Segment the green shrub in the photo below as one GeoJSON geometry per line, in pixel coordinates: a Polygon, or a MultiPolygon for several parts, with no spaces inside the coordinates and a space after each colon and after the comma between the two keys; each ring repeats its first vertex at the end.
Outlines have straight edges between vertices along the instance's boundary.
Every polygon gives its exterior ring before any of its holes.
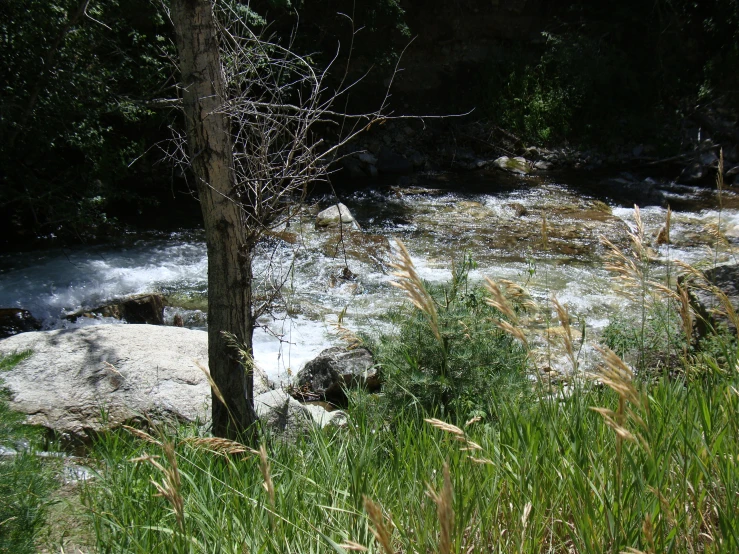
{"type": "Polygon", "coordinates": [[[397,326],[397,333],[381,335],[374,346],[376,359],[382,368],[385,397],[393,410],[416,410],[418,414],[451,417],[466,417],[491,413],[494,395],[504,389],[518,394],[527,389],[525,376],[526,352],[494,323],[503,315],[485,303],[482,289],[468,284],[469,259],[455,268],[451,282],[440,286],[426,286],[436,306],[440,338],[435,337],[428,315],[411,305],[402,306],[388,314],[389,320],[397,326]]]}
{"type": "Polygon", "coordinates": [[[683,354],[690,350],[690,345],[687,345],[678,310],[671,301],[665,300],[663,304],[649,303],[643,327],[640,316],[621,313],[613,316],[603,331],[603,340],[606,345],[632,366],[653,374],[676,370],[684,366],[683,354]]]}

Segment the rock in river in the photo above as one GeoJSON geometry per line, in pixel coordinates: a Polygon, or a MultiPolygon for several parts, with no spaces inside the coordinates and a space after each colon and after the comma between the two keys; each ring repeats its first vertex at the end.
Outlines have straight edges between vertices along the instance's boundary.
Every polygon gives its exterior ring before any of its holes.
{"type": "Polygon", "coordinates": [[[41,328],[41,324],[34,318],[28,310],[17,308],[2,308],[0,311],[0,338],[9,337],[21,333],[37,330],[41,328]]]}
{"type": "Polygon", "coordinates": [[[297,374],[297,387],[305,388],[330,402],[342,403],[346,400],[343,388],[365,388],[373,392],[380,388],[380,378],[378,369],[374,362],[372,354],[365,348],[359,348],[350,350],[339,347],[333,347],[323,351],[314,359],[308,362],[297,374]]]}
{"type": "Polygon", "coordinates": [[[89,310],[85,309],[67,315],[66,320],[75,321],[81,317],[89,318],[104,317],[111,317],[117,319],[124,320],[129,323],[139,324],[164,325],[164,312],[165,300],[162,294],[155,293],[134,295],[119,299],[102,306],[89,310]]]}
{"type": "Polygon", "coordinates": [[[522,174],[529,174],[532,170],[532,166],[529,161],[522,157],[518,157],[510,158],[506,156],[502,156],[494,161],[493,164],[500,169],[513,173],[522,174]]]}
{"type": "MultiPolygon", "coordinates": [[[[705,336],[709,331],[709,327],[714,327],[718,325],[724,325],[733,332],[736,330],[731,320],[726,313],[726,307],[722,304],[714,293],[710,292],[700,285],[690,288],[692,306],[697,315],[696,326],[699,336],[705,336]]],[[[739,265],[733,264],[717,265],[702,272],[707,286],[714,287],[726,297],[734,311],[739,311],[739,265]]]]}
{"type": "Polygon", "coordinates": [[[338,227],[340,223],[347,224],[352,224],[355,220],[348,208],[342,203],[338,203],[318,213],[316,217],[316,227],[338,227]]]}
{"type": "MultiPolygon", "coordinates": [[[[31,350],[33,354],[3,375],[4,386],[10,391],[10,407],[27,415],[27,423],[46,427],[82,439],[88,431],[99,431],[147,416],[154,419],[207,420],[210,416],[210,388],[205,376],[196,364],[207,366],[207,332],[174,327],[114,324],[88,326],[74,329],[24,333],[0,341],[0,356],[31,350]]],[[[255,396],[270,389],[266,377],[261,371],[255,375],[255,396]]]]}

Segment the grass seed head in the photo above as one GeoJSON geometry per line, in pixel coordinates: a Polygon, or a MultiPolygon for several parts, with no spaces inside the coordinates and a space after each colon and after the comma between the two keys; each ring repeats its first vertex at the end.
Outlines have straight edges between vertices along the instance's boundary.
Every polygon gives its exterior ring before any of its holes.
{"type": "Polygon", "coordinates": [[[441,335],[439,329],[438,315],[436,309],[434,301],[417,272],[407,249],[401,240],[395,239],[399,250],[396,256],[396,261],[390,265],[397,270],[391,274],[397,279],[390,282],[391,285],[403,290],[408,298],[413,304],[417,308],[424,313],[429,320],[432,332],[437,340],[441,342],[441,335]]]}
{"type": "Polygon", "coordinates": [[[392,546],[392,523],[384,517],[381,507],[369,498],[364,495],[364,506],[367,513],[374,526],[371,530],[376,539],[381,546],[385,554],[394,554],[394,550],[392,546]]]}
{"type": "Polygon", "coordinates": [[[453,496],[453,492],[448,463],[445,462],[443,466],[443,486],[440,492],[435,491],[429,484],[427,495],[437,504],[437,512],[440,528],[440,534],[438,550],[439,554],[449,554],[451,551],[454,519],[453,496]]]}

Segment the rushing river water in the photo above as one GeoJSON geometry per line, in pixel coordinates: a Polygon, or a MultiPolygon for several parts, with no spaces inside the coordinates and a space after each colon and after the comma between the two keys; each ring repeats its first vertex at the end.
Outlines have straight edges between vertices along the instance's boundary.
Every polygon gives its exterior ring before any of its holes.
{"type": "MultiPolygon", "coordinates": [[[[273,308],[273,317],[263,318],[255,337],[256,359],[275,380],[283,380],[289,370],[294,372],[322,349],[339,342],[330,325],[344,308],[348,328],[376,331],[384,327],[380,316],[402,300],[397,290],[389,285],[394,237],[405,243],[422,278],[432,282],[443,282],[451,277],[451,263],[468,254],[476,263],[471,279],[504,278],[526,284],[536,299],[545,302],[553,295],[595,332],[606,324],[610,315],[623,306],[623,299],[614,292],[614,280],[603,267],[604,248],[598,239],[603,234],[619,246],[628,247],[627,232],[633,224],[633,209],[624,205],[605,187],[568,185],[555,178],[506,177],[500,174],[469,176],[457,174],[417,177],[403,185],[363,189],[341,197],[357,218],[360,229],[318,230],[314,228],[315,212],[330,205],[331,199],[320,199],[288,227],[278,230],[261,245],[255,269],[264,290],[284,282],[282,298],[273,308]],[[345,279],[343,268],[348,267],[355,278],[345,279]]],[[[170,321],[179,313],[189,327],[204,327],[207,289],[207,263],[203,232],[194,229],[165,234],[123,237],[118,244],[0,255],[0,307],[24,307],[51,328],[74,325],[61,318],[67,312],[98,306],[114,298],[135,293],[162,291],[170,301],[164,316],[170,321]]],[[[657,256],[697,263],[707,258],[706,248],[714,241],[704,228],[721,217],[723,230],[731,240],[739,236],[739,200],[729,192],[724,198],[721,213],[714,191],[645,180],[651,204],[641,210],[650,241],[665,221],[667,203],[674,205],[670,246],[653,246],[657,256]]],[[[75,325],[96,324],[103,320],[81,319],[75,325]]]]}

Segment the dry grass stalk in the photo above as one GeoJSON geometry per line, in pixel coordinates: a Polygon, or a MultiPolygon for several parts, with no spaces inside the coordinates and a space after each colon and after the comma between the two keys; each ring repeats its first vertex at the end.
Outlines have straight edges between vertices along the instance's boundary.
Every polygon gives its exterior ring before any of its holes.
{"type": "Polygon", "coordinates": [[[218,455],[226,456],[245,453],[251,451],[245,446],[238,442],[227,439],[214,437],[205,437],[203,438],[188,438],[181,441],[195,447],[203,449],[218,455]]]}
{"type": "Polygon", "coordinates": [[[677,294],[679,301],[679,312],[681,319],[683,331],[685,337],[684,354],[687,354],[687,349],[692,339],[692,333],[694,322],[693,310],[690,304],[690,300],[688,288],[679,284],[677,286],[677,294]]]}
{"type": "Polygon", "coordinates": [[[665,223],[660,229],[657,235],[655,242],[656,245],[670,244],[670,234],[671,220],[672,212],[670,207],[668,206],[665,223]]]}
{"type": "Polygon", "coordinates": [[[347,344],[347,349],[352,350],[358,348],[363,345],[362,339],[355,334],[355,333],[344,326],[343,323],[347,308],[346,307],[340,312],[336,323],[331,324],[339,338],[347,344]]]}
{"type": "Polygon", "coordinates": [[[529,346],[527,338],[525,334],[521,328],[515,326],[508,322],[504,320],[499,320],[494,323],[505,332],[518,340],[528,349],[529,346]]]}
{"type": "Polygon", "coordinates": [[[636,301],[642,288],[642,284],[644,281],[644,273],[637,263],[631,258],[627,256],[621,249],[605,237],[601,236],[600,241],[608,250],[606,257],[605,269],[615,274],[622,285],[618,292],[629,300],[636,301]]]}
{"type": "Polygon", "coordinates": [[[443,486],[441,492],[437,492],[429,485],[427,494],[437,504],[437,514],[440,526],[440,535],[438,551],[439,554],[448,554],[451,552],[453,527],[454,521],[453,492],[448,463],[445,462],[443,466],[443,486]]]}
{"type": "Polygon", "coordinates": [[[605,365],[600,368],[598,380],[618,394],[619,398],[619,404],[616,411],[605,408],[591,407],[591,409],[603,416],[606,425],[614,430],[617,436],[617,453],[620,459],[621,445],[622,441],[626,440],[630,442],[640,443],[645,450],[649,451],[649,446],[640,433],[633,433],[626,428],[627,419],[631,420],[641,428],[646,430],[646,424],[639,414],[630,407],[632,406],[640,410],[646,407],[642,397],[633,382],[633,372],[618,355],[608,348],[598,348],[604,359],[605,365]]]}
{"type": "Polygon", "coordinates": [[[528,312],[533,312],[537,311],[538,307],[536,303],[531,297],[528,291],[520,285],[512,281],[504,279],[502,279],[498,282],[505,287],[505,296],[516,306],[528,312]]]}
{"type": "Polygon", "coordinates": [[[392,522],[387,520],[383,515],[381,507],[366,496],[363,496],[364,506],[367,513],[374,526],[371,530],[376,539],[381,546],[385,554],[394,554],[394,550],[392,546],[392,522]]]}
{"type": "MultiPolygon", "coordinates": [[[[737,336],[739,339],[739,315],[727,294],[709,280],[703,272],[686,263],[677,261],[677,264],[683,271],[687,281],[691,286],[709,293],[717,300],[718,305],[708,311],[716,315],[726,317],[734,328],[737,330],[737,336]]],[[[685,287],[679,287],[678,291],[681,303],[690,306],[689,294],[685,287]]],[[[692,329],[692,319],[691,321],[691,331],[692,329]]]]}
{"type": "Polygon", "coordinates": [[[181,480],[178,468],[174,446],[171,442],[165,442],[162,446],[169,467],[164,467],[158,460],[159,456],[151,456],[145,453],[143,456],[129,460],[132,462],[148,462],[163,474],[163,481],[160,483],[152,479],[152,483],[158,491],[157,495],[166,499],[173,508],[178,526],[180,532],[184,533],[184,502],[181,493],[181,480]]]}
{"type": "Polygon", "coordinates": [[[126,430],[133,435],[138,438],[152,444],[162,447],[162,443],[147,433],[143,431],[127,425],[122,425],[122,428],[126,430]]]}
{"type": "Polygon", "coordinates": [[[632,255],[626,255],[623,251],[604,236],[600,236],[600,241],[608,250],[605,267],[608,270],[616,274],[623,284],[622,295],[632,300],[637,300],[640,296],[631,291],[643,291],[646,280],[645,273],[645,266],[651,259],[649,249],[644,240],[644,226],[639,207],[635,204],[634,209],[635,230],[628,233],[633,251],[632,255]]]}
{"type": "Polygon", "coordinates": [[[434,418],[430,418],[423,420],[442,431],[451,434],[453,440],[464,444],[460,447],[460,451],[465,452],[482,450],[481,446],[467,437],[463,430],[456,426],[434,418]]]}
{"type": "Polygon", "coordinates": [[[467,458],[474,463],[478,464],[493,465],[495,464],[492,460],[485,458],[479,458],[471,456],[467,458]]]}
{"type": "Polygon", "coordinates": [[[542,215],[541,228],[542,245],[544,249],[547,249],[549,245],[548,240],[548,228],[547,224],[546,215],[542,215]]]}
{"type": "Polygon", "coordinates": [[[511,299],[515,300],[522,308],[536,310],[536,305],[528,293],[520,286],[510,281],[503,280],[498,283],[486,277],[485,288],[490,296],[485,298],[485,302],[490,306],[498,310],[511,320],[509,321],[499,319],[495,323],[499,328],[519,341],[528,349],[528,341],[526,336],[520,326],[520,322],[511,299]],[[505,286],[505,290],[501,288],[501,284],[505,286]]]}
{"type": "Polygon", "coordinates": [[[242,365],[247,375],[252,374],[256,364],[252,354],[247,350],[243,344],[239,342],[235,335],[226,331],[222,331],[228,345],[237,352],[242,361],[242,365]]]}
{"type": "Polygon", "coordinates": [[[651,515],[647,514],[644,521],[642,528],[643,533],[647,543],[649,545],[649,549],[647,552],[650,554],[656,554],[656,549],[654,541],[654,526],[651,519],[651,515]]]}
{"type": "Polygon", "coordinates": [[[345,550],[351,551],[366,552],[370,550],[368,548],[356,542],[350,540],[346,540],[342,544],[338,545],[345,550]]]}
{"type": "Polygon", "coordinates": [[[634,374],[630,367],[614,352],[607,348],[598,348],[604,359],[605,365],[601,367],[600,372],[598,377],[599,381],[612,389],[621,397],[627,401],[637,406],[641,406],[641,396],[637,390],[633,382],[634,374]]]}
{"type": "Polygon", "coordinates": [[[260,460],[260,471],[262,474],[264,482],[263,485],[267,493],[271,509],[274,511],[276,503],[274,485],[271,476],[271,470],[265,446],[262,444],[257,452],[260,460]]]}
{"type": "Polygon", "coordinates": [[[722,231],[719,223],[707,223],[703,228],[706,233],[713,238],[717,246],[722,246],[726,248],[730,248],[730,242],[726,236],[722,231]]]}
{"type": "Polygon", "coordinates": [[[206,377],[211,387],[212,392],[215,394],[218,399],[224,406],[228,407],[224,397],[210,374],[208,369],[203,366],[200,362],[196,360],[195,364],[201,371],[206,377]]]}
{"type": "Polygon", "coordinates": [[[644,240],[645,230],[638,205],[634,205],[635,232],[630,232],[628,234],[635,252],[640,260],[645,260],[649,257],[646,245],[644,240]]]}
{"type": "Polygon", "coordinates": [[[465,435],[463,430],[458,427],[454,425],[435,418],[428,418],[423,420],[425,421],[434,427],[444,432],[451,433],[455,438],[455,440],[464,440],[465,435]]]}
{"type": "Polygon", "coordinates": [[[392,285],[404,291],[412,303],[428,317],[432,332],[437,340],[441,342],[441,336],[438,325],[438,316],[433,299],[425,287],[420,277],[416,271],[408,251],[402,241],[396,238],[396,241],[399,251],[396,257],[396,261],[390,266],[397,270],[391,274],[398,279],[390,282],[392,285]]]}
{"type": "Polygon", "coordinates": [[[532,508],[532,502],[527,502],[524,509],[521,519],[522,526],[521,535],[521,551],[523,551],[523,546],[525,541],[525,537],[528,526],[529,518],[532,508]]]}
{"type": "Polygon", "coordinates": [[[665,496],[659,490],[651,486],[647,488],[657,497],[660,504],[661,510],[666,517],[669,523],[674,526],[676,523],[675,517],[673,516],[671,508],[669,502],[665,496]]]}
{"type": "Polygon", "coordinates": [[[485,302],[492,307],[498,310],[508,317],[514,323],[518,323],[518,318],[511,303],[500,287],[498,283],[486,277],[485,289],[490,293],[490,297],[486,298],[485,302]]]}
{"type": "Polygon", "coordinates": [[[258,450],[247,448],[245,450],[259,457],[259,462],[260,472],[263,478],[263,486],[267,494],[269,507],[268,514],[271,530],[274,532],[276,525],[275,514],[276,516],[276,499],[274,486],[271,474],[271,469],[268,458],[266,448],[262,443],[258,450]]]}
{"type": "Polygon", "coordinates": [[[552,297],[552,301],[559,319],[563,332],[558,334],[561,338],[565,351],[574,372],[578,372],[578,357],[575,352],[572,331],[569,321],[570,319],[569,314],[565,307],[560,304],[556,297],[552,297]]]}

